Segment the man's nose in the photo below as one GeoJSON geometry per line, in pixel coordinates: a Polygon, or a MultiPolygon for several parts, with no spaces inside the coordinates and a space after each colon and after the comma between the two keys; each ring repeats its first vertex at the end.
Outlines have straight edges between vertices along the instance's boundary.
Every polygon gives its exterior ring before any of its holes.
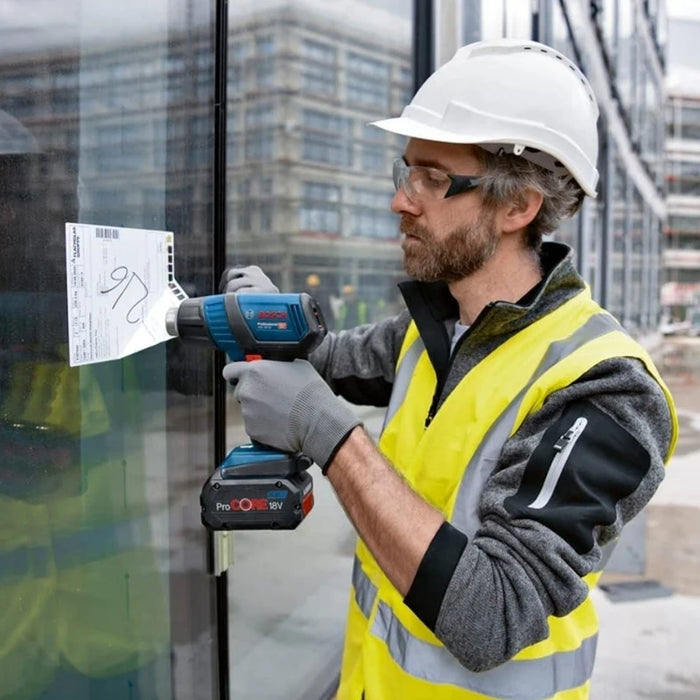
{"type": "Polygon", "coordinates": [[[399,214],[406,212],[416,215],[420,212],[420,208],[418,204],[411,200],[406,193],[403,187],[399,187],[396,191],[391,201],[391,209],[394,213],[399,214]]]}

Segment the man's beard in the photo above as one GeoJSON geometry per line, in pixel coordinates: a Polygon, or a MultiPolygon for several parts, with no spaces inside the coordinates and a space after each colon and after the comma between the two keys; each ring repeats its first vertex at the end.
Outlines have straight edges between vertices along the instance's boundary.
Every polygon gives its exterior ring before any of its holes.
{"type": "Polygon", "coordinates": [[[402,217],[400,224],[400,233],[412,235],[420,240],[409,240],[404,247],[404,268],[407,274],[420,281],[429,282],[437,281],[456,282],[476,272],[492,257],[496,250],[498,238],[493,229],[493,215],[485,213],[474,224],[465,224],[454,229],[444,239],[439,241],[425,228],[406,215],[402,217]]]}

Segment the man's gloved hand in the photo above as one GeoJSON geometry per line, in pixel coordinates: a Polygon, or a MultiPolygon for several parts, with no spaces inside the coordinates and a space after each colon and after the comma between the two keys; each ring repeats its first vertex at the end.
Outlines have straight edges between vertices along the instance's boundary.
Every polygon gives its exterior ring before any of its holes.
{"type": "Polygon", "coordinates": [[[251,439],[287,452],[302,452],[316,462],[324,470],[349,433],[362,422],[331,390],[322,378],[307,361],[298,359],[291,362],[260,360],[249,362],[235,362],[227,364],[223,371],[224,378],[235,385],[234,397],[240,402],[246,431],[251,439]]]}
{"type": "Polygon", "coordinates": [[[219,287],[221,293],[279,293],[279,289],[258,266],[252,265],[250,266],[236,266],[228,268],[223,272],[219,287]]]}

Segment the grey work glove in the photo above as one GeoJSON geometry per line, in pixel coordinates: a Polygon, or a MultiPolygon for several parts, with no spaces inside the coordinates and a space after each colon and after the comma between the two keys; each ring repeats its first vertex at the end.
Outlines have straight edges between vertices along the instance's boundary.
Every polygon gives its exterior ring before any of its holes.
{"type": "Polygon", "coordinates": [[[226,269],[222,275],[219,287],[222,293],[279,293],[279,289],[262,270],[259,266],[252,265],[250,266],[235,266],[226,269]]]}
{"type": "Polygon", "coordinates": [[[325,470],[339,448],[353,429],[362,423],[348,406],[337,397],[308,361],[298,359],[291,362],[263,360],[229,363],[224,367],[223,377],[235,385],[234,397],[241,405],[246,432],[251,439],[286,452],[303,452],[325,470]]]}

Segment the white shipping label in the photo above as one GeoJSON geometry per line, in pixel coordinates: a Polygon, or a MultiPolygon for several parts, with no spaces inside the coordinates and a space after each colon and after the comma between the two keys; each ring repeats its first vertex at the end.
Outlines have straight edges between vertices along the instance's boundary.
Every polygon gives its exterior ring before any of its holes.
{"type": "Polygon", "coordinates": [[[121,358],[170,339],[165,327],[165,318],[169,309],[177,306],[188,297],[174,278],[174,237],[173,232],[67,223],[65,227],[69,346],[71,366],[107,361],[121,358]]]}

